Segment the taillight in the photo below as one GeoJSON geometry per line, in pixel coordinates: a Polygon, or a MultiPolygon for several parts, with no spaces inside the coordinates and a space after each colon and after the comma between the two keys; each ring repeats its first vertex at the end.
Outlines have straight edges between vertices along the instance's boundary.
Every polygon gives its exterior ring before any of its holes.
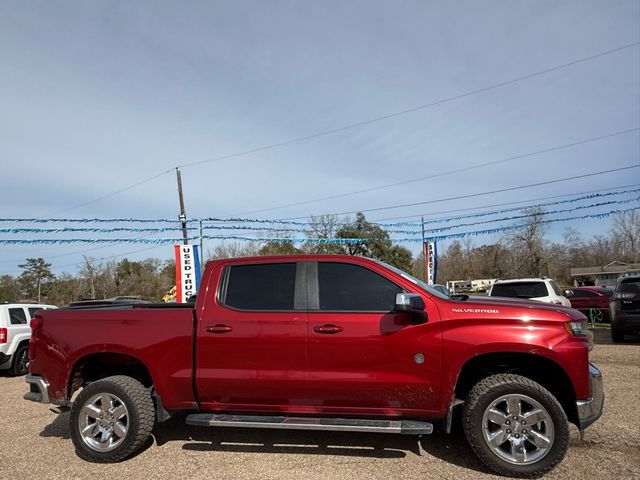
{"type": "Polygon", "coordinates": [[[35,316],[30,322],[30,326],[32,330],[33,332],[41,327],[43,322],[41,317],[35,316]]]}
{"type": "Polygon", "coordinates": [[[8,339],[8,332],[6,328],[0,328],[0,344],[4,344],[7,343],[8,339]]]}

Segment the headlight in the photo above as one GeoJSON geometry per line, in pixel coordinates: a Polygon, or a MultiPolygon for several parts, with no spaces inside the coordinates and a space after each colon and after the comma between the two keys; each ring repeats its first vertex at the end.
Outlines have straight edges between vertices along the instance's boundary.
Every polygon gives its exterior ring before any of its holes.
{"type": "Polygon", "coordinates": [[[583,321],[572,321],[565,323],[565,328],[570,335],[577,337],[586,338],[589,346],[590,351],[593,347],[593,332],[589,330],[587,326],[587,322],[583,321]]]}

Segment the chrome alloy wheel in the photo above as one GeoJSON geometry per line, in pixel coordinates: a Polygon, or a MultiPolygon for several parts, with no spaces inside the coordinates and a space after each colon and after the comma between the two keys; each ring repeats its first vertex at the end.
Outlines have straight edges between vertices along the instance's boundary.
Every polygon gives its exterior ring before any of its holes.
{"type": "Polygon", "coordinates": [[[108,393],[101,393],[93,396],[83,405],[78,420],[78,425],[81,437],[84,443],[92,449],[98,452],[108,452],[119,446],[125,438],[128,431],[129,421],[129,413],[123,401],[115,395],[108,393]]]}
{"type": "Polygon", "coordinates": [[[16,371],[20,374],[24,374],[28,373],[29,369],[29,358],[28,351],[27,349],[23,349],[17,361],[18,362],[17,367],[16,371]]]}
{"type": "Polygon", "coordinates": [[[518,394],[508,394],[500,397],[491,403],[484,412],[482,423],[483,429],[483,438],[493,453],[505,461],[517,465],[525,465],[534,463],[540,460],[548,454],[554,442],[554,426],[550,415],[541,404],[529,396],[518,394]]]}

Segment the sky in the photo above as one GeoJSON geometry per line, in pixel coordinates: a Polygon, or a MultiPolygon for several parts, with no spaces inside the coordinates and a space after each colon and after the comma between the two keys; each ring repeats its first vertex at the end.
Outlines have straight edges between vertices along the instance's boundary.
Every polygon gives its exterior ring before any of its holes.
{"type": "MultiPolygon", "coordinates": [[[[0,0],[0,160],[2,168],[0,218],[178,218],[179,208],[174,167],[181,167],[187,217],[307,218],[312,215],[363,210],[369,220],[446,216],[437,212],[483,207],[607,189],[612,192],[640,187],[640,168],[455,200],[427,202],[548,181],[640,164],[640,4],[637,0],[587,1],[298,1],[38,1],[16,2],[0,0]],[[370,211],[366,210],[421,202],[417,206],[370,211]]],[[[100,258],[172,258],[172,245],[0,245],[0,274],[17,274],[25,257],[44,257],[55,272],[75,272],[84,255],[100,258]]],[[[611,218],[559,222],[549,227],[549,239],[559,241],[565,228],[574,228],[586,239],[610,231],[611,218]]],[[[567,213],[565,217],[638,207],[637,201],[567,213]]],[[[68,238],[80,235],[1,233],[0,239],[68,238]]],[[[0,220],[0,228],[58,226],[62,224],[18,224],[0,220]]],[[[496,234],[473,237],[474,246],[496,241],[496,234]]],[[[633,201],[638,192],[607,198],[633,201]]],[[[119,237],[142,237],[147,234],[121,233],[119,237]]],[[[180,238],[180,231],[162,235],[180,238]]]]}

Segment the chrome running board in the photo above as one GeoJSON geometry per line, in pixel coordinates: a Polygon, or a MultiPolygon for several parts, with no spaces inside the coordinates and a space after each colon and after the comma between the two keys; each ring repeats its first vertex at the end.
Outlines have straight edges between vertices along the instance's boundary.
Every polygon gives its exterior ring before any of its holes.
{"type": "Polygon", "coordinates": [[[194,426],[220,427],[255,428],[336,431],[387,433],[418,435],[433,433],[433,426],[430,422],[411,420],[387,420],[340,418],[319,418],[274,416],[241,415],[199,413],[187,415],[186,424],[194,426]]]}

